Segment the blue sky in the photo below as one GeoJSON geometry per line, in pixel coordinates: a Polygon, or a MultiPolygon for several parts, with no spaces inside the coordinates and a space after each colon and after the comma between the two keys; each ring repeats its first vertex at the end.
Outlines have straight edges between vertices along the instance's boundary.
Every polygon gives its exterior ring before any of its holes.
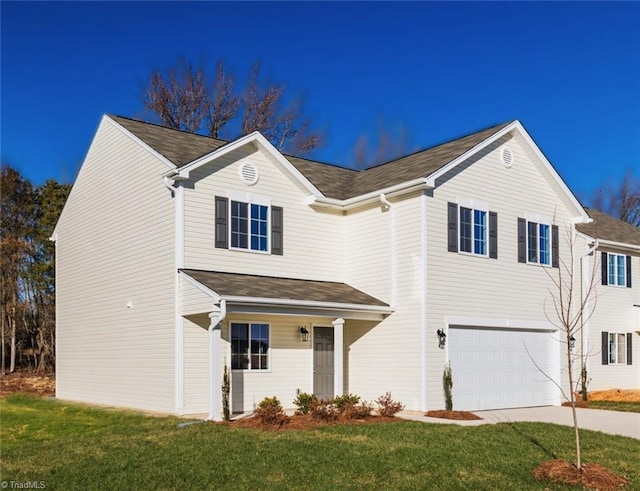
{"type": "Polygon", "coordinates": [[[605,181],[621,179],[628,169],[640,175],[640,2],[440,3],[299,3],[119,2],[113,3],[1,2],[1,160],[19,169],[37,185],[49,178],[72,182],[104,112],[133,117],[144,115],[140,95],[152,69],[170,67],[181,56],[213,66],[221,58],[241,81],[257,59],[261,61],[266,78],[287,84],[291,92],[305,97],[305,112],[322,131],[326,144],[310,157],[333,163],[351,163],[355,142],[362,133],[373,135],[380,121],[393,132],[406,129],[411,149],[423,148],[499,123],[518,118],[579,198],[586,198],[605,181]]]}

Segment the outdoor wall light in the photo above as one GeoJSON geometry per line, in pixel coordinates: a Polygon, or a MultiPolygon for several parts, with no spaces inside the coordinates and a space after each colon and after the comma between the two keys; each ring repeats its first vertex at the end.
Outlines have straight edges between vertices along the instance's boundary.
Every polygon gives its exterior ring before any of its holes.
{"type": "Polygon", "coordinates": [[[300,326],[301,341],[303,342],[307,342],[309,339],[309,332],[305,326],[300,326]]]}
{"type": "Polygon", "coordinates": [[[440,349],[444,349],[446,342],[446,334],[443,330],[439,329],[437,331],[437,335],[439,339],[439,347],[440,349]]]}
{"type": "Polygon", "coordinates": [[[574,350],[576,342],[576,340],[574,336],[572,335],[569,340],[569,344],[570,350],[574,350]]]}

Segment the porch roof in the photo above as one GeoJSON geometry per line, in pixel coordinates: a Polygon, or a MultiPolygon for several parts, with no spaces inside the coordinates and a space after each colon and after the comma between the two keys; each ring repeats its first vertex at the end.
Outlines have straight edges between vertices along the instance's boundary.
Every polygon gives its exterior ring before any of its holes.
{"type": "Polygon", "coordinates": [[[182,273],[203,286],[213,294],[229,303],[237,305],[251,305],[265,307],[269,306],[268,311],[274,311],[274,306],[291,307],[313,309],[324,309],[366,312],[387,315],[394,310],[386,303],[345,283],[265,276],[189,269],[180,269],[182,273]]]}

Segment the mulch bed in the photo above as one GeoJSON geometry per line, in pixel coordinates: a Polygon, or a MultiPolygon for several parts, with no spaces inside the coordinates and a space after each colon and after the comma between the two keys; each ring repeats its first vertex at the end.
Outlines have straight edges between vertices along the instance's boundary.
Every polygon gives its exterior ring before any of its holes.
{"type": "Polygon", "coordinates": [[[584,464],[581,472],[572,464],[564,460],[557,459],[543,463],[534,470],[534,475],[537,479],[563,483],[577,485],[601,491],[613,491],[621,489],[629,483],[625,478],[616,475],[604,467],[598,464],[584,464]]]}
{"type": "MultiPolygon", "coordinates": [[[[575,401],[575,407],[578,408],[589,408],[589,401],[585,401],[581,399],[575,401]]],[[[567,407],[571,407],[571,403],[568,401],[562,402],[562,406],[567,407]]]]}
{"type": "Polygon", "coordinates": [[[294,430],[305,430],[337,424],[343,424],[356,425],[386,422],[396,422],[404,420],[393,417],[371,416],[365,419],[348,419],[342,416],[333,421],[322,421],[314,419],[312,415],[307,414],[305,415],[294,415],[287,418],[283,423],[271,425],[262,423],[259,418],[252,416],[236,420],[219,423],[236,427],[245,428],[259,429],[271,431],[294,430]]]}
{"type": "Polygon", "coordinates": [[[51,374],[36,375],[32,372],[26,371],[18,371],[8,374],[0,375],[0,396],[5,396],[10,393],[28,393],[41,396],[51,396],[55,394],[55,376],[51,374]]]}
{"type": "Polygon", "coordinates": [[[426,413],[425,412],[425,416],[430,417],[446,419],[457,420],[481,420],[482,418],[470,412],[465,411],[445,410],[433,410],[426,413]]]}

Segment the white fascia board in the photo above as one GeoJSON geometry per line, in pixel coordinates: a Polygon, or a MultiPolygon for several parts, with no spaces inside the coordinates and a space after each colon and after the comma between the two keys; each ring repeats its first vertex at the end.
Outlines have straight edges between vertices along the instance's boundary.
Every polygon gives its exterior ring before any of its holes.
{"type": "Polygon", "coordinates": [[[371,306],[356,304],[299,300],[258,297],[232,296],[223,296],[222,298],[229,304],[261,305],[266,306],[272,305],[277,306],[286,306],[325,309],[377,313],[385,314],[389,314],[393,313],[393,308],[386,306],[371,306]]]}
{"type": "Polygon", "coordinates": [[[125,128],[112,119],[107,115],[103,115],[103,121],[106,121],[112,124],[112,125],[126,136],[135,142],[157,158],[164,164],[171,169],[176,169],[176,165],[166,158],[125,128]]]}
{"type": "Polygon", "coordinates": [[[511,319],[494,319],[458,316],[447,316],[444,321],[448,327],[457,326],[482,327],[491,328],[499,328],[529,330],[535,330],[556,331],[559,329],[549,321],[535,321],[511,319]]]}
{"type": "Polygon", "coordinates": [[[601,239],[597,239],[600,249],[600,246],[610,247],[620,249],[624,249],[636,251],[640,251],[640,246],[638,245],[632,244],[613,241],[601,239]]]}
{"type": "Polygon", "coordinates": [[[222,298],[222,297],[215,292],[193,278],[186,273],[180,270],[180,276],[195,287],[208,296],[212,298],[214,304],[218,304],[222,298]]]}
{"type": "Polygon", "coordinates": [[[256,131],[227,144],[181,167],[175,174],[183,178],[189,178],[190,171],[198,168],[245,145],[253,143],[260,147],[273,156],[309,193],[319,196],[323,196],[321,192],[302,174],[272,145],[266,138],[256,131]]]}
{"type": "Polygon", "coordinates": [[[419,178],[388,187],[344,200],[334,198],[330,198],[315,196],[308,196],[306,202],[309,206],[321,206],[339,209],[340,210],[348,210],[371,203],[376,202],[380,200],[380,195],[383,194],[387,197],[392,197],[418,190],[428,189],[432,187],[426,182],[425,178],[419,178]]]}

